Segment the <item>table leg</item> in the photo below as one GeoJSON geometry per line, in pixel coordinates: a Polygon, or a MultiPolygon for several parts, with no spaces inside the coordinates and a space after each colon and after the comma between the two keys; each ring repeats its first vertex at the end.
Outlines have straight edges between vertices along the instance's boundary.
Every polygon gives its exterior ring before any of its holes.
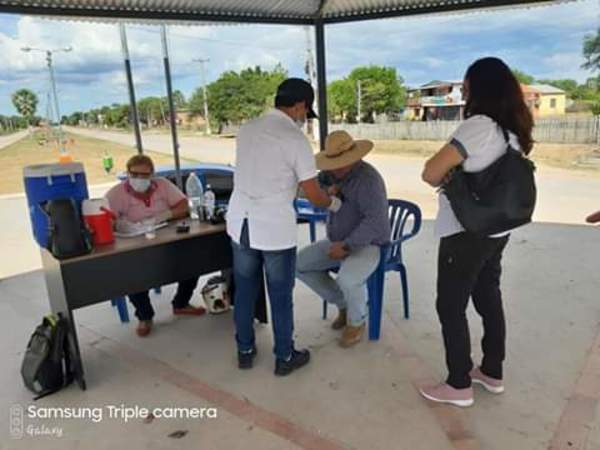
{"type": "Polygon", "coordinates": [[[69,327],[68,341],[69,345],[71,362],[74,373],[74,377],[81,389],[85,391],[86,385],[83,367],[73,314],[68,302],[64,286],[60,264],[48,251],[42,249],[42,259],[51,312],[56,315],[60,314],[64,318],[68,321],[69,327]]]}

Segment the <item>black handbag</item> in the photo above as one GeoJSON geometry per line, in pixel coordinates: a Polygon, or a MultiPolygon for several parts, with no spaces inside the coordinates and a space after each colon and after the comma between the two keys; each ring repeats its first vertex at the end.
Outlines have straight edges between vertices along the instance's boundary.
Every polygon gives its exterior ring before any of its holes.
{"type": "Polygon", "coordinates": [[[503,130],[507,145],[506,153],[484,170],[477,172],[465,172],[462,165],[455,168],[451,175],[450,180],[442,186],[442,191],[446,195],[457,218],[466,231],[487,236],[507,231],[531,222],[536,202],[537,193],[534,176],[535,164],[521,152],[515,149],[510,145],[507,131],[503,130]]]}

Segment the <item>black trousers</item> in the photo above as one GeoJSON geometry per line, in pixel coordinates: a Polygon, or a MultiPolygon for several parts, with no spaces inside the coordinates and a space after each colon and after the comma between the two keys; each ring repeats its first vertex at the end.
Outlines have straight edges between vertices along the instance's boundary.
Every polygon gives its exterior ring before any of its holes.
{"type": "Polygon", "coordinates": [[[470,336],[466,312],[471,297],[476,310],[482,318],[484,333],[481,344],[483,353],[481,369],[484,374],[502,380],[502,366],[505,356],[505,343],[506,331],[500,286],[501,270],[501,258],[508,241],[508,236],[497,238],[481,237],[465,232],[440,239],[438,262],[437,296],[436,307],[441,325],[445,347],[447,368],[449,372],[447,383],[457,389],[468,388],[471,384],[469,373],[472,369],[470,336]]]}
{"type": "MultiPolygon", "coordinates": [[[[149,291],[140,292],[127,295],[135,308],[135,315],[140,321],[145,320],[150,320],[154,317],[154,312],[149,295],[149,291]]],[[[172,301],[173,308],[182,308],[188,306],[198,282],[199,277],[195,277],[190,279],[181,281],[179,282],[176,294],[172,301]]]]}

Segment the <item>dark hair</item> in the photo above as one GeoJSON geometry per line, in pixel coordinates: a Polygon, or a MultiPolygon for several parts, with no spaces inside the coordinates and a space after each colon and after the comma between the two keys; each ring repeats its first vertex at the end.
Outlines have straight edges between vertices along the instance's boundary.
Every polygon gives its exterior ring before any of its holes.
{"type": "Polygon", "coordinates": [[[465,79],[468,83],[468,97],[465,109],[465,116],[469,117],[479,114],[488,116],[504,129],[513,132],[517,137],[522,150],[525,154],[529,154],[533,145],[532,131],[533,125],[533,117],[525,102],[521,86],[509,67],[499,58],[487,57],[475,61],[468,69],[465,75],[465,79]]]}
{"type": "Polygon", "coordinates": [[[127,171],[130,171],[133,166],[143,165],[151,168],[152,173],[154,173],[154,165],[152,159],[146,155],[140,154],[132,156],[128,161],[126,165],[127,171]]]}

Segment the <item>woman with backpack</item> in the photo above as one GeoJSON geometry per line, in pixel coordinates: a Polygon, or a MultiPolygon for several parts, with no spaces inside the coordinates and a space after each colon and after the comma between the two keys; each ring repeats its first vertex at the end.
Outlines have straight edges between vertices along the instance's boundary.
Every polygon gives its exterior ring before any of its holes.
{"type": "MultiPolygon", "coordinates": [[[[439,251],[436,307],[441,325],[449,375],[443,384],[421,388],[421,394],[429,400],[463,407],[473,405],[472,382],[482,385],[489,392],[498,394],[503,392],[503,361],[505,357],[505,323],[500,286],[502,256],[509,239],[509,231],[489,235],[467,231],[458,219],[446,194],[441,188],[439,196],[439,209],[435,225],[436,236],[440,238],[439,251]],[[470,336],[466,313],[470,296],[483,321],[484,335],[482,341],[483,359],[480,366],[474,367],[471,358],[470,336]]],[[[510,147],[527,155],[533,147],[532,133],[533,119],[524,99],[520,84],[506,64],[498,58],[488,57],[475,61],[468,69],[464,78],[463,97],[466,102],[465,119],[447,142],[425,165],[422,177],[424,181],[435,187],[443,187],[451,180],[453,172],[459,165],[465,174],[483,171],[506,154],[510,147]]]]}

